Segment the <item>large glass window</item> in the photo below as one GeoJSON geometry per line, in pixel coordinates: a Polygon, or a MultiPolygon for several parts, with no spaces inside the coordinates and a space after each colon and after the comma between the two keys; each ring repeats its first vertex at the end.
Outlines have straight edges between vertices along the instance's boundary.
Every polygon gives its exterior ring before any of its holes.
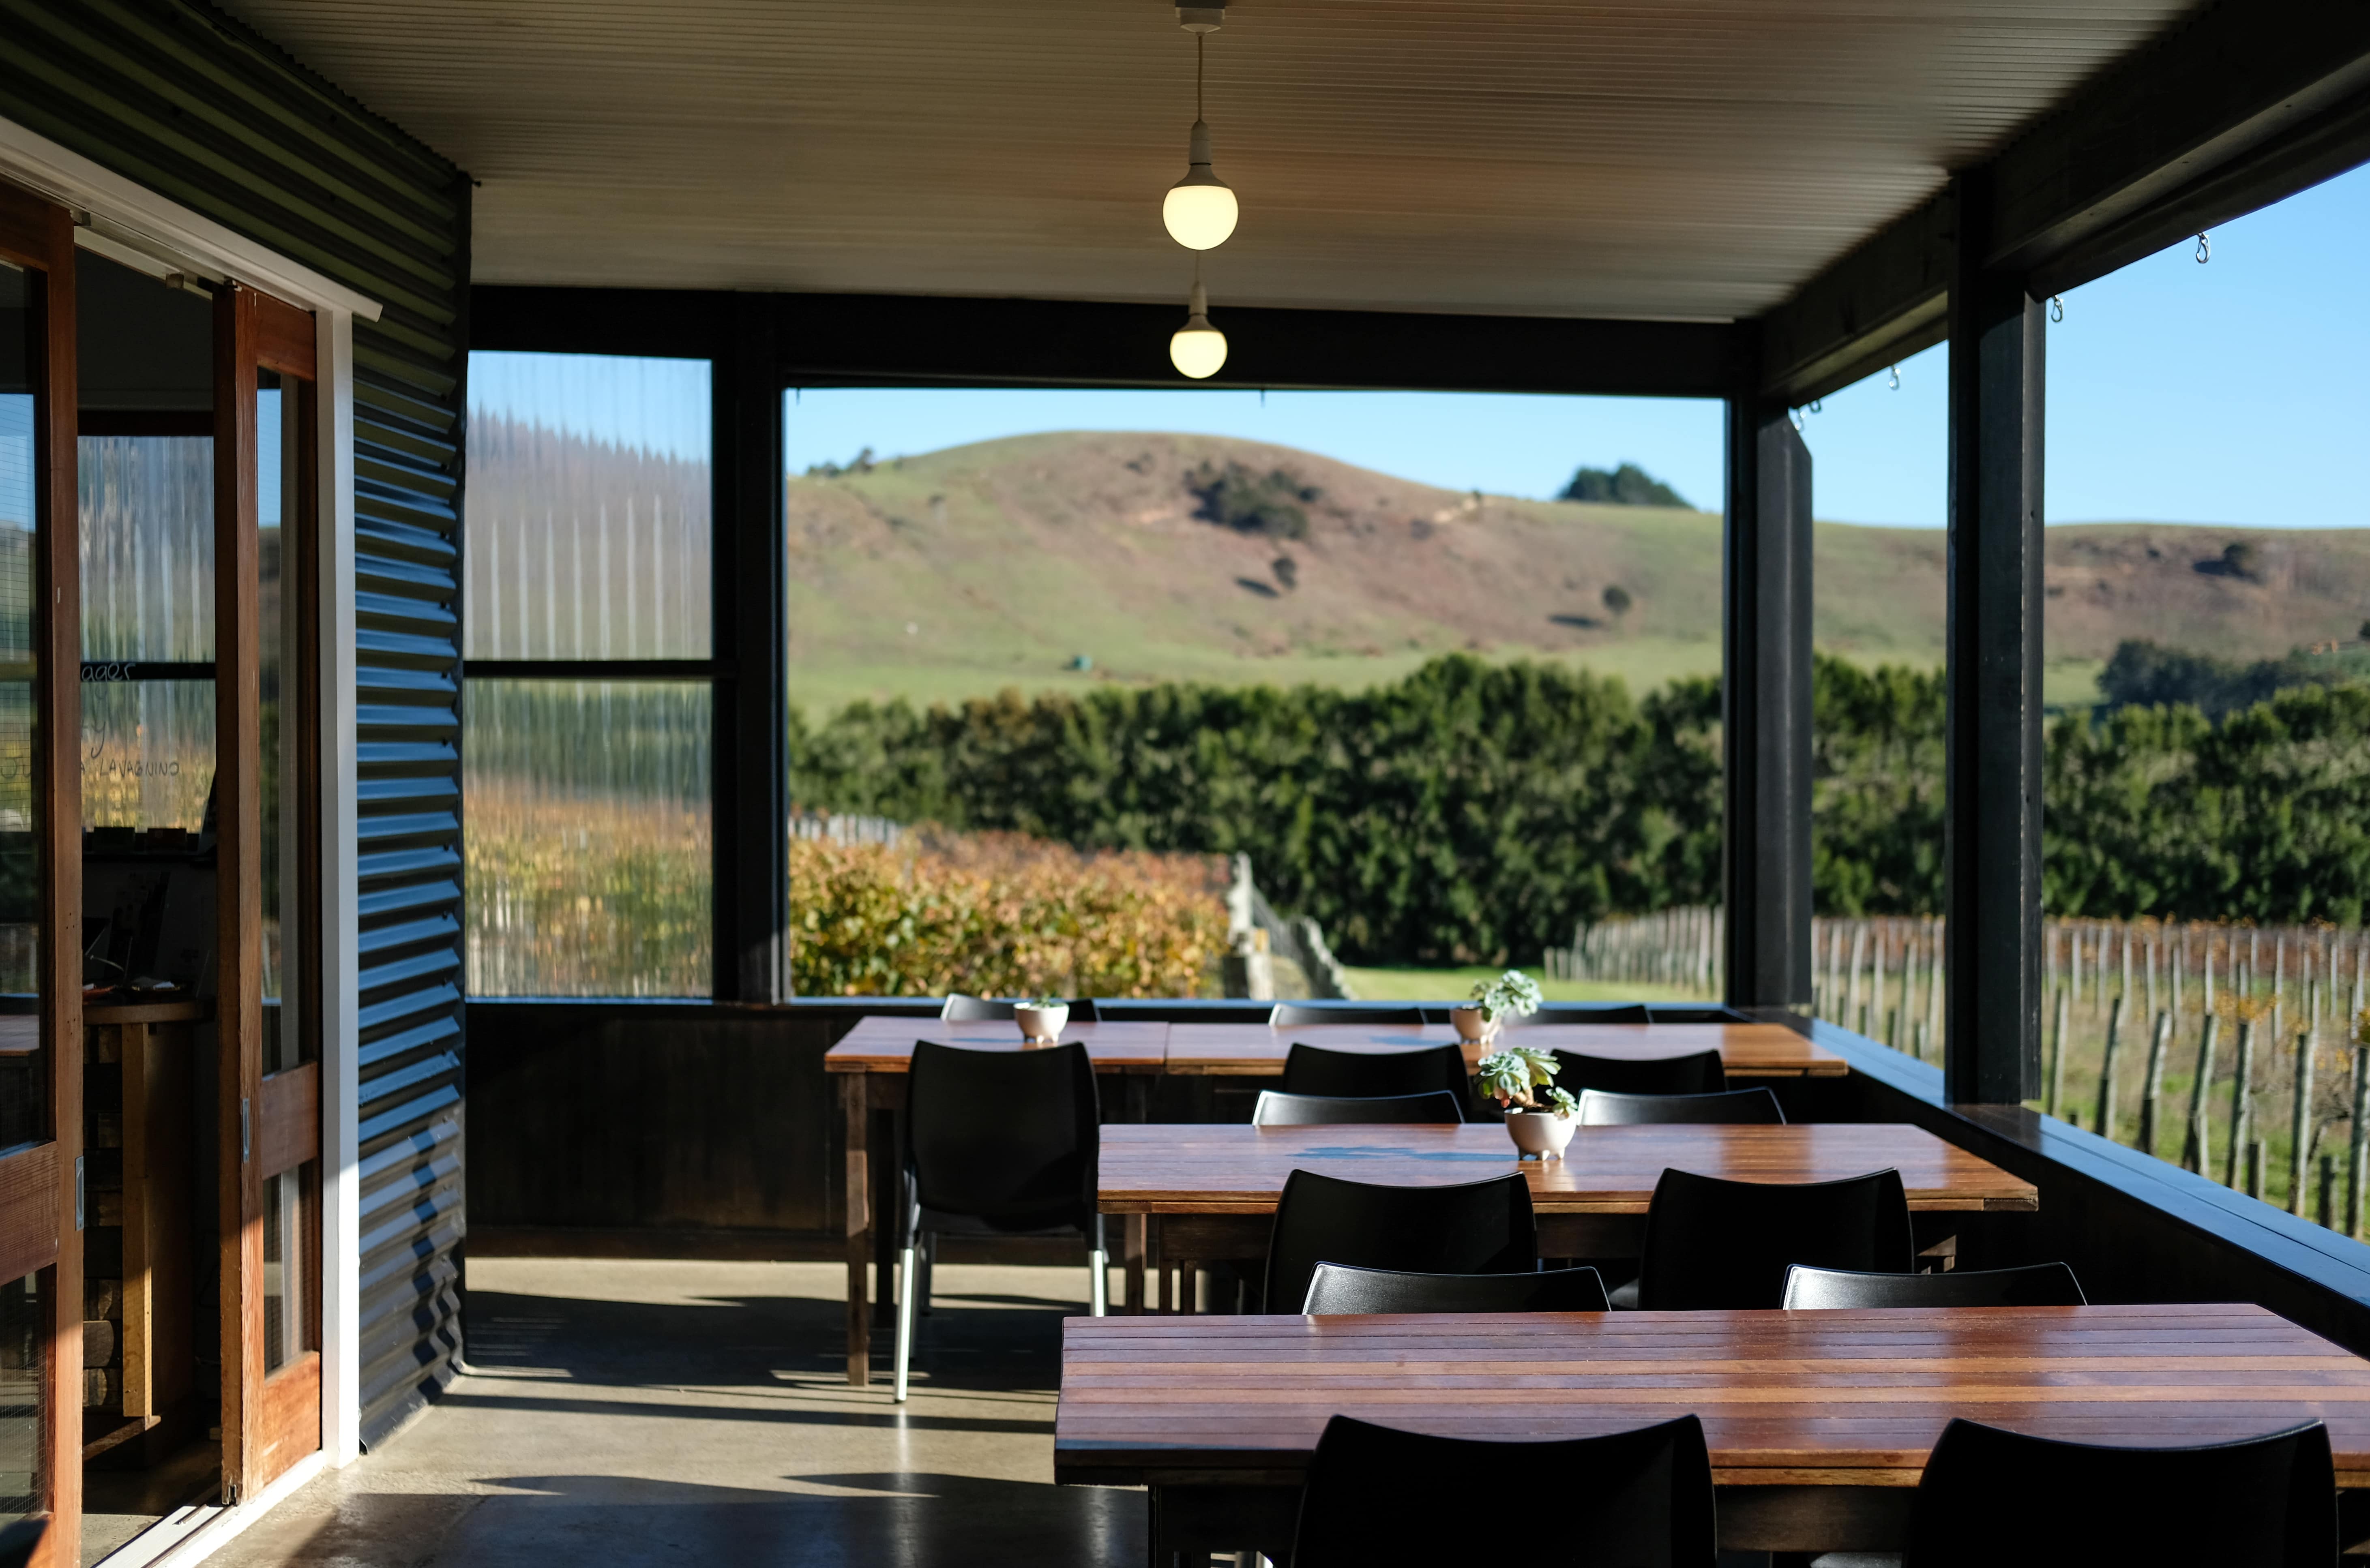
{"type": "Polygon", "coordinates": [[[1720,822],[1721,410],[1704,402],[1389,394],[804,389],[786,398],[794,987],[803,993],[1463,997],[1478,978],[1519,965],[1561,1000],[1716,995],[1720,822]]]}
{"type": "Polygon", "coordinates": [[[711,658],[710,371],[707,361],[481,352],[472,356],[465,644],[469,668],[465,729],[470,987],[476,995],[679,996],[709,994],[713,987],[712,688],[704,665],[711,658]]]}

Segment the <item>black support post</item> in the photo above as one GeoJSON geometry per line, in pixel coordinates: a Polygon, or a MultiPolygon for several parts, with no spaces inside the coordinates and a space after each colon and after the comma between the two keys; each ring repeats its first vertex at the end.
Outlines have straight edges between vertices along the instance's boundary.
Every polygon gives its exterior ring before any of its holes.
{"type": "Polygon", "coordinates": [[[1961,177],[1950,289],[1946,781],[1946,1091],[1954,1104],[2018,1104],[2038,1091],[2041,1058],[2042,544],[2044,316],[2022,276],[1986,269],[1988,194],[1974,177],[1961,177]]]}
{"type": "Polygon", "coordinates": [[[770,294],[732,295],[715,366],[713,595],[716,658],[725,669],[715,685],[715,994],[719,1001],[774,1001],[789,995],[787,946],[786,569],[782,510],[781,397],[776,372],[777,302],[770,294]]]}
{"type": "Polygon", "coordinates": [[[1812,551],[1812,458],[1783,408],[1741,395],[1728,404],[1727,441],[1729,475],[1723,560],[1723,659],[1725,996],[1732,1006],[1805,1007],[1811,1000],[1812,551]]]}

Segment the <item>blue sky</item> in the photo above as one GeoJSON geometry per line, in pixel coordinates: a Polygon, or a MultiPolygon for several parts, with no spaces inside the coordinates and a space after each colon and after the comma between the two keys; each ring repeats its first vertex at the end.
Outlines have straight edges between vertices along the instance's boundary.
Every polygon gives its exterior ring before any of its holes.
{"type": "MultiPolygon", "coordinates": [[[[2370,525],[2370,168],[2363,168],[2212,232],[2212,261],[2198,266],[2190,240],[2064,296],[2065,321],[2050,328],[2046,508],[2050,521],[2141,520],[2256,527],[2370,525]]],[[[1694,401],[1386,394],[1014,391],[829,389],[802,392],[786,411],[787,460],[793,471],[870,447],[883,456],[1048,429],[1161,429],[1234,435],[1297,447],[1444,486],[1527,496],[1552,495],[1578,466],[1636,462],[1703,507],[1719,505],[1722,457],[1719,405],[1694,401]]],[[[1820,517],[1854,522],[1940,526],[1944,512],[1945,352],[1939,347],[1902,362],[1897,392],[1883,372],[1828,398],[1804,419],[1820,517]]],[[[480,353],[472,358],[472,402],[486,408],[537,411],[580,431],[689,453],[707,450],[706,367],[683,361],[611,361],[598,375],[551,356],[480,353]]]]}

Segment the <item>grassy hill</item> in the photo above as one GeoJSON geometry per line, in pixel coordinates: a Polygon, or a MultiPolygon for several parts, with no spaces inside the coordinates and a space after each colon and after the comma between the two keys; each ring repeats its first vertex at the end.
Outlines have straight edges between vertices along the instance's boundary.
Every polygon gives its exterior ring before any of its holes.
{"type": "MultiPolygon", "coordinates": [[[[1626,677],[1635,690],[1719,667],[1720,518],[1688,510],[1544,502],[1440,490],[1289,449],[1223,438],[1149,433],[1049,433],[980,443],[788,484],[792,684],[797,700],[818,715],[856,697],[952,700],[1014,685],[1027,691],[1178,679],[1366,685],[1453,649],[1567,661],[1626,677]],[[1289,539],[1212,521],[1208,480],[1235,465],[1245,479],[1287,475],[1306,532],[1289,539]],[[1622,613],[1606,608],[1612,587],[1629,596],[1622,613]]],[[[2133,522],[2050,529],[2046,566],[2053,699],[2078,701],[2116,641],[2139,635],[2229,658],[2269,658],[2307,642],[2353,637],[2370,611],[2370,530],[2262,532],[2133,522]],[[2257,545],[2246,575],[2224,566],[2224,546],[2241,540],[2257,545]]],[[[1822,647],[1866,661],[1939,662],[1942,655],[1944,538],[1940,531],[1817,525],[1815,636],[1822,647]]]]}

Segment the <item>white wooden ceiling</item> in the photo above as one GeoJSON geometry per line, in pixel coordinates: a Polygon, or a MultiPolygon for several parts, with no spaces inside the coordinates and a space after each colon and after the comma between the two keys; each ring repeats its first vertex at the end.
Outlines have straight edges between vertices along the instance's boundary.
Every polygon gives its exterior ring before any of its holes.
{"type": "MultiPolygon", "coordinates": [[[[1241,227],[1206,263],[1213,303],[1723,319],[1757,313],[2036,119],[2077,84],[2179,20],[2187,0],[1637,0],[1622,6],[1534,0],[1238,0],[1208,48],[1217,171],[1240,192],[1241,227]]],[[[1159,196],[1181,173],[1192,104],[1193,42],[1156,0],[233,0],[229,6],[293,54],[477,177],[474,275],[481,282],[975,294],[1133,301],[1182,299],[1192,262],[1160,229],[1159,196]]]]}

